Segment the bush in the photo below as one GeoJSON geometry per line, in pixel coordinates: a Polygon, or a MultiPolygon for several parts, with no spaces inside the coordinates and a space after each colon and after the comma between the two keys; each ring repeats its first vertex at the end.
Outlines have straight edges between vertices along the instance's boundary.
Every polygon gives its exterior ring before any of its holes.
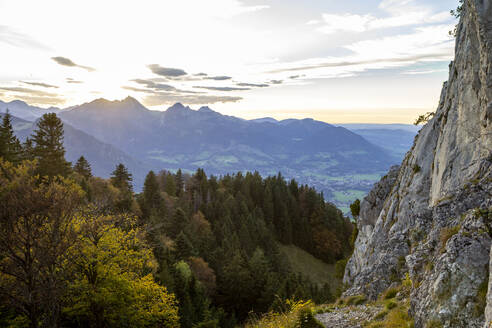
{"type": "Polygon", "coordinates": [[[397,303],[391,300],[386,302],[385,307],[387,310],[391,310],[397,307],[398,306],[397,303]]]}
{"type": "Polygon", "coordinates": [[[298,314],[297,326],[295,327],[304,328],[324,328],[324,327],[320,322],[316,320],[312,311],[311,308],[304,307],[306,308],[301,309],[298,314]]]}
{"type": "Polygon", "coordinates": [[[364,303],[367,299],[365,295],[358,295],[354,296],[350,296],[346,301],[346,305],[360,305],[364,303]]]}
{"type": "Polygon", "coordinates": [[[399,292],[399,288],[393,287],[394,288],[390,288],[384,293],[383,298],[385,300],[395,298],[397,293],[399,292]]]}

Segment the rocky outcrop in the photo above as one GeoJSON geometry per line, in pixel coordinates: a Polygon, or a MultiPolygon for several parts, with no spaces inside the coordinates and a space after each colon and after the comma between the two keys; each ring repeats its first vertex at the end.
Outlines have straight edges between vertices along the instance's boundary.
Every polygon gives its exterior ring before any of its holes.
{"type": "Polygon", "coordinates": [[[484,323],[484,312],[489,272],[489,259],[492,231],[492,111],[492,0],[465,0],[461,19],[457,29],[455,60],[450,65],[449,81],[444,84],[439,105],[434,117],[422,128],[399,170],[393,169],[362,202],[358,225],[359,233],[353,254],[346,267],[344,282],[350,286],[346,295],[364,294],[373,299],[393,284],[398,284],[408,273],[413,283],[411,298],[411,312],[415,319],[416,327],[425,327],[435,323],[447,327],[482,327],[484,323]]]}

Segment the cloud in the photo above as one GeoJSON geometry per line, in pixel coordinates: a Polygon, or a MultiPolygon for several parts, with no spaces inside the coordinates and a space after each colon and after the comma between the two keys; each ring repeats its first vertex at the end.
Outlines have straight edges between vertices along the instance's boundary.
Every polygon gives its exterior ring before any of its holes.
{"type": "Polygon", "coordinates": [[[317,70],[315,74],[311,73],[310,77],[317,74],[317,77],[342,77],[351,76],[356,73],[365,71],[369,69],[382,69],[395,67],[408,66],[419,62],[442,61],[448,61],[452,59],[453,53],[453,40],[449,38],[447,32],[453,25],[431,25],[431,26],[415,28],[413,33],[396,35],[375,39],[365,40],[346,45],[345,48],[351,50],[352,54],[342,59],[336,57],[324,58],[318,58],[292,63],[270,71],[267,73],[279,73],[300,71],[317,70]]]}
{"type": "Polygon", "coordinates": [[[148,88],[156,90],[172,91],[176,91],[176,88],[168,84],[156,83],[150,80],[138,79],[134,79],[130,81],[132,81],[145,86],[148,88]]]}
{"type": "Polygon", "coordinates": [[[29,36],[25,34],[18,32],[13,29],[9,27],[4,25],[0,25],[0,41],[13,46],[21,48],[27,47],[28,48],[34,48],[42,50],[51,50],[51,48],[41,43],[29,36]]]}
{"type": "Polygon", "coordinates": [[[377,17],[371,14],[367,14],[363,15],[347,13],[339,14],[322,14],[323,21],[323,25],[316,29],[322,33],[331,34],[342,31],[359,33],[377,29],[393,28],[398,27],[416,25],[442,23],[452,19],[448,11],[435,13],[428,7],[415,5],[413,0],[383,0],[378,7],[387,14],[383,17],[377,17]]]}
{"type": "Polygon", "coordinates": [[[43,83],[38,82],[20,81],[21,83],[34,86],[38,86],[46,88],[59,88],[59,87],[54,85],[43,83]]]}
{"type": "Polygon", "coordinates": [[[34,95],[44,97],[55,97],[59,96],[58,94],[29,88],[19,87],[0,87],[0,90],[24,94],[34,95]]]}
{"type": "Polygon", "coordinates": [[[163,67],[157,64],[152,64],[147,66],[154,74],[166,77],[178,77],[183,76],[188,74],[184,71],[185,70],[175,68],[171,68],[163,67]]]}
{"type": "Polygon", "coordinates": [[[221,9],[215,12],[214,16],[225,19],[228,19],[241,14],[257,12],[258,11],[268,9],[271,7],[267,5],[260,5],[248,6],[243,4],[243,1],[235,0],[229,1],[219,1],[220,7],[221,9]]]}
{"type": "Polygon", "coordinates": [[[198,74],[194,74],[194,76],[203,77],[204,76],[208,76],[208,74],[204,73],[196,73],[198,74]]]}
{"type": "Polygon", "coordinates": [[[74,84],[79,84],[83,83],[83,81],[75,80],[72,78],[66,78],[67,83],[74,84]]]}
{"type": "Polygon", "coordinates": [[[67,100],[62,97],[45,97],[33,96],[25,95],[21,95],[16,97],[16,98],[32,105],[60,105],[64,103],[67,100]]]}
{"type": "Polygon", "coordinates": [[[270,83],[274,84],[278,84],[276,85],[281,84],[283,83],[283,80],[271,80],[270,83]]]}
{"type": "Polygon", "coordinates": [[[261,87],[259,88],[265,87],[269,87],[269,84],[263,84],[247,83],[238,83],[235,85],[242,87],[261,87]]]}
{"type": "Polygon", "coordinates": [[[205,89],[209,90],[218,91],[222,91],[226,92],[233,91],[238,91],[251,90],[250,88],[246,88],[240,87],[239,88],[235,87],[222,87],[204,86],[193,86],[193,88],[205,89]]]}
{"type": "Polygon", "coordinates": [[[409,75],[418,75],[429,74],[445,72],[448,70],[446,69],[431,69],[427,70],[411,70],[402,72],[402,74],[409,75]]]}
{"type": "Polygon", "coordinates": [[[233,78],[229,76],[213,76],[211,77],[206,77],[203,79],[210,80],[214,80],[218,81],[229,80],[233,78]]]}
{"type": "Polygon", "coordinates": [[[200,105],[220,103],[232,103],[237,102],[243,99],[242,97],[219,96],[213,95],[182,95],[171,93],[159,93],[144,97],[143,101],[144,105],[149,106],[154,106],[172,104],[179,102],[191,105],[200,105]]]}
{"type": "Polygon", "coordinates": [[[64,103],[65,99],[58,94],[35,89],[20,87],[0,87],[0,90],[7,91],[6,95],[7,95],[13,98],[22,100],[27,102],[31,104],[36,104],[55,105],[64,103]]]}
{"type": "Polygon", "coordinates": [[[75,63],[70,59],[65,57],[57,56],[59,57],[51,57],[51,59],[60,65],[70,67],[76,67],[84,69],[90,72],[96,71],[95,70],[95,69],[91,67],[80,65],[79,65],[75,63]]]}
{"type": "Polygon", "coordinates": [[[321,23],[321,21],[316,19],[312,19],[314,20],[310,20],[305,24],[308,25],[316,25],[321,23]]]}

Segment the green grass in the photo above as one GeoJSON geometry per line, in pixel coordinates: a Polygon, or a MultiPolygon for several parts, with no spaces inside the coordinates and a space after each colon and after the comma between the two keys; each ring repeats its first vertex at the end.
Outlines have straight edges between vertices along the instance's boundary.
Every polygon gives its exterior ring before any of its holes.
{"type": "Polygon", "coordinates": [[[336,201],[345,202],[350,202],[355,200],[356,199],[362,199],[365,197],[366,193],[365,191],[351,189],[343,192],[339,191],[332,192],[336,201]]]}
{"type": "Polygon", "coordinates": [[[320,285],[327,283],[330,285],[332,292],[341,285],[341,280],[335,277],[335,265],[326,263],[316,258],[298,247],[291,245],[279,245],[281,251],[285,256],[289,262],[294,272],[299,273],[320,285]]]}

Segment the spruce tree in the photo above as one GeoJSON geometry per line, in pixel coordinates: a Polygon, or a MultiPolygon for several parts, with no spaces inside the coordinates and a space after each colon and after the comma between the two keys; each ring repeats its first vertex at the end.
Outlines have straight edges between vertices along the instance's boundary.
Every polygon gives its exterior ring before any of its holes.
{"type": "Polygon", "coordinates": [[[177,173],[176,174],[176,194],[179,198],[183,192],[184,188],[184,180],[181,169],[178,169],[177,173]]]}
{"type": "Polygon", "coordinates": [[[85,156],[81,156],[77,161],[75,165],[74,166],[74,171],[81,175],[82,176],[87,179],[91,177],[92,177],[91,167],[89,163],[84,157],[85,156]]]}
{"type": "Polygon", "coordinates": [[[11,121],[11,116],[8,109],[4,115],[3,114],[2,124],[0,127],[0,157],[2,157],[7,161],[16,164],[20,163],[22,149],[21,145],[14,133],[11,121]]]}
{"type": "Polygon", "coordinates": [[[121,163],[116,166],[116,167],[114,171],[112,172],[111,177],[111,183],[117,188],[121,190],[125,190],[132,191],[132,174],[128,172],[127,168],[121,163]]]}
{"type": "Polygon", "coordinates": [[[55,113],[48,113],[43,115],[37,124],[37,129],[33,135],[33,139],[35,146],[33,150],[34,156],[38,161],[38,168],[37,173],[43,176],[53,177],[57,175],[65,176],[69,174],[71,167],[70,163],[65,160],[65,149],[63,145],[64,135],[63,123],[56,115],[55,113]]]}
{"type": "Polygon", "coordinates": [[[159,184],[156,177],[155,173],[151,170],[146,177],[144,184],[143,192],[143,196],[142,207],[143,215],[147,218],[150,216],[152,212],[161,207],[162,201],[162,197],[161,199],[159,184]]]}

